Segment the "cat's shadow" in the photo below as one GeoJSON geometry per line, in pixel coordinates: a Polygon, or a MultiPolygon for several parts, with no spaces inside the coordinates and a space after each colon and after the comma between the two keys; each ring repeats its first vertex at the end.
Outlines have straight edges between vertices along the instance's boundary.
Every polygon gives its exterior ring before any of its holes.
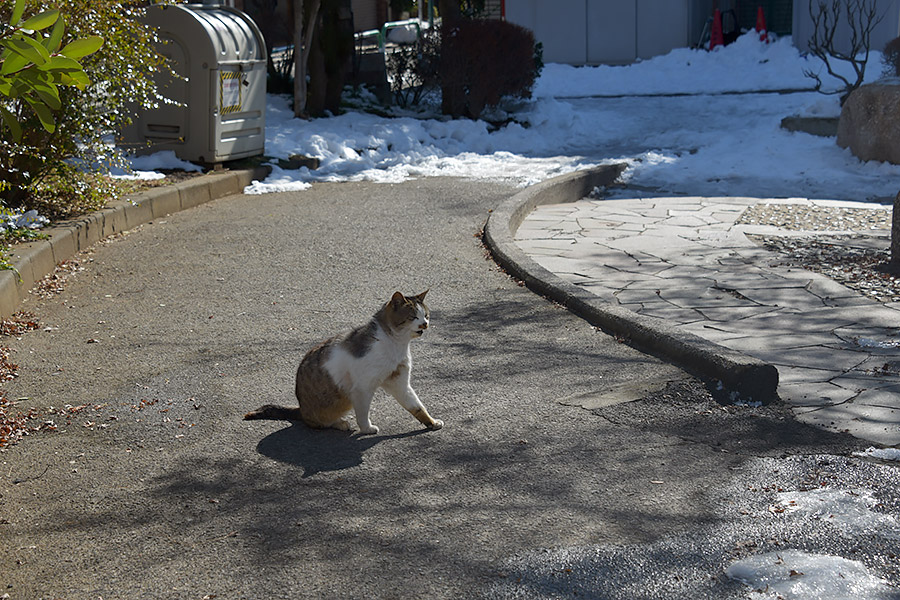
{"type": "Polygon", "coordinates": [[[357,466],[362,463],[364,453],[375,445],[388,440],[410,437],[427,433],[428,429],[420,429],[392,435],[359,435],[358,433],[328,429],[320,430],[311,428],[299,422],[293,422],[289,426],[269,434],[258,443],[257,452],[274,460],[304,468],[302,477],[309,477],[321,472],[337,471],[357,466]]]}

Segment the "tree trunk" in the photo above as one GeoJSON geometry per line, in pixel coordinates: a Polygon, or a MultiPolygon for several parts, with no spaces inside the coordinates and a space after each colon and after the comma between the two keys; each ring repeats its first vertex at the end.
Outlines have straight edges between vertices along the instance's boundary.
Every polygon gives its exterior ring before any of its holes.
{"type": "Polygon", "coordinates": [[[306,73],[303,49],[303,16],[304,0],[293,0],[291,5],[293,22],[292,24],[294,52],[293,54],[294,64],[293,96],[294,100],[294,113],[295,117],[300,117],[305,109],[305,102],[306,92],[305,79],[306,73]]]}
{"type": "Polygon", "coordinates": [[[352,69],[353,37],[352,13],[350,0],[319,0],[320,8],[316,25],[317,29],[314,42],[310,44],[307,66],[309,78],[306,112],[311,116],[321,116],[327,113],[338,114],[340,110],[340,102],[345,80],[352,69]]]}
{"type": "Polygon", "coordinates": [[[305,117],[307,112],[307,99],[308,95],[307,82],[309,54],[312,44],[320,7],[321,0],[311,0],[311,8],[305,31],[303,27],[304,15],[304,0],[293,0],[293,31],[294,53],[294,113],[296,117],[305,117]]]}
{"type": "Polygon", "coordinates": [[[461,18],[459,4],[459,0],[439,0],[439,11],[442,18],[441,31],[441,60],[443,64],[441,68],[443,76],[451,72],[455,74],[441,77],[442,104],[441,109],[443,114],[458,117],[464,115],[466,104],[466,95],[463,81],[458,78],[460,74],[458,70],[449,68],[460,57],[452,55],[451,44],[447,43],[448,37],[454,35],[454,28],[461,18]]]}

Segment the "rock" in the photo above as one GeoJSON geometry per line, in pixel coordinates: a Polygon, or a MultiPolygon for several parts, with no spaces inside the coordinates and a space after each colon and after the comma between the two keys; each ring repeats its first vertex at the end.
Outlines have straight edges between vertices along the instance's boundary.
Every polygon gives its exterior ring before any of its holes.
{"type": "Polygon", "coordinates": [[[786,130],[794,132],[801,132],[822,137],[832,137],[836,135],[838,130],[838,123],[839,119],[836,117],[810,117],[790,116],[782,119],[781,123],[781,127],[786,130]]]}
{"type": "Polygon", "coordinates": [[[900,80],[894,79],[861,86],[851,94],[843,105],[838,126],[837,141],[839,146],[850,149],[853,154],[864,161],[875,160],[900,164],[900,80]]]}
{"type": "Polygon", "coordinates": [[[279,159],[278,163],[281,168],[288,170],[296,170],[305,167],[311,170],[316,170],[320,165],[320,159],[297,154],[293,154],[289,156],[288,160],[279,159]]]}

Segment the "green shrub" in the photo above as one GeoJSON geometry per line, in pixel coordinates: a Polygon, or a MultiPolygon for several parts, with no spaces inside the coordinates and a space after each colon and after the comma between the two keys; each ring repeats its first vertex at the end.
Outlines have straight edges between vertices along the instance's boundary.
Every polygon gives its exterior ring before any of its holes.
{"type": "MultiPolygon", "coordinates": [[[[165,100],[157,93],[152,74],[161,69],[171,70],[155,49],[156,33],[137,20],[144,10],[136,0],[25,0],[25,16],[57,8],[64,14],[67,39],[102,38],[104,42],[99,50],[80,60],[89,82],[81,89],[71,86],[59,89],[59,107],[53,115],[55,122],[51,132],[46,129],[40,117],[26,109],[22,99],[15,98],[6,106],[21,119],[22,137],[18,141],[5,133],[0,140],[0,198],[7,207],[30,208],[53,206],[53,216],[65,216],[100,207],[115,194],[115,185],[97,186],[96,172],[106,172],[111,166],[122,166],[122,156],[111,145],[112,136],[130,121],[134,110],[139,107],[153,108],[165,100]]],[[[0,8],[0,24],[11,23],[12,7],[5,3],[0,8]]]]}
{"type": "Polygon", "coordinates": [[[387,58],[387,67],[395,103],[402,107],[416,104],[425,97],[440,92],[443,113],[456,117],[478,118],[485,107],[497,105],[504,96],[530,97],[533,85],[543,67],[542,48],[529,30],[505,21],[463,18],[448,26],[431,31],[424,31],[416,43],[399,47],[391,51],[387,58]]]}
{"type": "Polygon", "coordinates": [[[65,20],[57,9],[46,10],[28,18],[24,14],[26,6],[25,0],[15,0],[8,21],[0,30],[0,95],[7,100],[0,105],[0,125],[11,140],[18,141],[23,137],[19,111],[13,112],[16,103],[29,108],[45,130],[52,133],[56,127],[52,112],[61,108],[59,86],[74,86],[83,91],[89,81],[77,59],[95,52],[102,44],[102,39],[96,36],[72,41],[62,46],[65,29],[65,20]],[[52,26],[52,31],[44,32],[52,26]]]}
{"type": "Polygon", "coordinates": [[[896,77],[900,76],[900,36],[889,41],[885,46],[882,56],[884,71],[884,75],[891,77],[896,77]]]}
{"type": "Polygon", "coordinates": [[[399,46],[388,53],[386,60],[386,66],[390,79],[391,92],[397,105],[404,108],[416,104],[432,93],[437,94],[440,89],[439,63],[440,59],[440,36],[437,31],[426,30],[421,33],[416,43],[399,46]]]}
{"type": "Polygon", "coordinates": [[[478,118],[484,107],[497,105],[503,96],[530,97],[533,85],[542,65],[540,47],[536,46],[533,33],[525,28],[505,21],[461,19],[450,25],[443,25],[442,32],[440,74],[443,94],[442,111],[455,117],[463,116],[478,118]]]}

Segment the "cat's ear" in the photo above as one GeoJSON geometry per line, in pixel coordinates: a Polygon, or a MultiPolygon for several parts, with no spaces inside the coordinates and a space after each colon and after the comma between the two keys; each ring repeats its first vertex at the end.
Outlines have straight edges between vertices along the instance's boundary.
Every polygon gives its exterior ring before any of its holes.
{"type": "Polygon", "coordinates": [[[406,300],[404,296],[398,291],[393,294],[390,303],[395,306],[399,306],[403,304],[406,300]]]}
{"type": "Polygon", "coordinates": [[[429,290],[427,288],[425,291],[418,295],[414,297],[419,303],[423,303],[425,297],[429,290]]]}

